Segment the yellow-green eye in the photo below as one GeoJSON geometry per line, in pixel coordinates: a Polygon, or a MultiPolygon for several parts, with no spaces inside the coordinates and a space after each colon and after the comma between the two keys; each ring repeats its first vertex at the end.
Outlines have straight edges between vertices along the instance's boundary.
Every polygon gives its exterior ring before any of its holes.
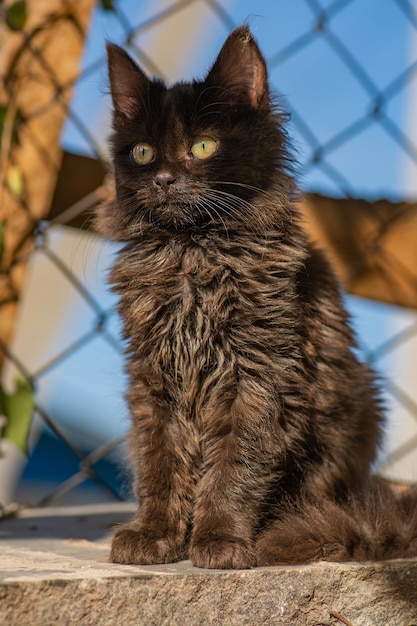
{"type": "Polygon", "coordinates": [[[213,155],[216,150],[218,146],[218,142],[211,138],[207,137],[200,137],[196,139],[191,148],[191,152],[194,157],[198,159],[204,159],[208,158],[213,155]]]}
{"type": "Polygon", "coordinates": [[[154,152],[153,148],[150,144],[143,142],[135,144],[131,151],[132,159],[133,157],[134,162],[140,165],[146,165],[150,163],[154,157],[154,152]]]}

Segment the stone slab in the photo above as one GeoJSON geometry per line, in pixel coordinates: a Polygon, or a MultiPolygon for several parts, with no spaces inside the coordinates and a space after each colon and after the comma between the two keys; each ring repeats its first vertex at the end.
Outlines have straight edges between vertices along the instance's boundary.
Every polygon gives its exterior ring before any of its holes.
{"type": "Polygon", "coordinates": [[[175,564],[155,566],[125,566],[108,563],[110,529],[114,524],[125,520],[133,509],[131,504],[104,505],[24,510],[15,518],[0,520],[0,626],[92,625],[97,626],[139,626],[204,626],[208,624],[231,626],[339,626],[346,624],[353,626],[417,626],[417,559],[367,564],[336,564],[320,563],[308,566],[259,568],[247,571],[214,571],[195,568],[187,561],[175,564]]]}

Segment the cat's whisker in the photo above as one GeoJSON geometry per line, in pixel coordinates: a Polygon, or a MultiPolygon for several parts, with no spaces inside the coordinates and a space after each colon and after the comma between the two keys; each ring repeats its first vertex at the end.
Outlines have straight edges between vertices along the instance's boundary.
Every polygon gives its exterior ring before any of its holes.
{"type": "Polygon", "coordinates": [[[214,180],[210,182],[213,185],[228,185],[237,187],[253,192],[271,200],[275,202],[276,200],[281,198],[285,199],[286,195],[279,190],[275,189],[273,193],[259,187],[240,182],[219,180],[214,180]]]}
{"type": "MultiPolygon", "coordinates": [[[[214,192],[228,194],[229,192],[219,189],[217,185],[228,185],[243,189],[244,190],[253,191],[255,195],[261,196],[275,203],[278,201],[281,206],[283,211],[287,212],[286,203],[286,192],[283,190],[275,189],[273,193],[258,187],[244,183],[232,181],[217,180],[208,181],[203,181],[209,188],[211,193],[214,192]],[[215,189],[212,185],[216,185],[215,189]]],[[[255,211],[255,208],[247,199],[231,192],[230,196],[245,202],[255,211]]],[[[259,214],[259,210],[256,210],[256,213],[259,214]]]]}
{"type": "MultiPolygon", "coordinates": [[[[228,217],[235,219],[240,222],[242,221],[242,215],[229,203],[220,198],[207,194],[205,201],[215,210],[218,215],[220,215],[218,209],[221,209],[224,214],[228,217]]],[[[224,220],[225,219],[221,218],[223,223],[224,225],[224,220]]],[[[227,226],[226,229],[228,231],[227,226]]]]}
{"type": "Polygon", "coordinates": [[[209,198],[205,197],[201,202],[200,200],[200,204],[209,216],[211,218],[212,222],[216,222],[212,215],[210,211],[210,209],[213,211],[220,221],[224,229],[226,235],[229,240],[229,234],[227,226],[219,211],[217,209],[213,204],[214,203],[210,203],[209,198]]]}
{"type": "Polygon", "coordinates": [[[191,210],[195,207],[197,210],[200,217],[203,218],[204,216],[204,212],[201,208],[200,204],[202,204],[198,200],[194,203],[189,202],[188,205],[191,210]]]}
{"type": "Polygon", "coordinates": [[[229,193],[218,190],[210,190],[208,196],[214,201],[222,206],[233,217],[242,223],[253,232],[259,234],[263,233],[267,227],[267,223],[263,221],[256,208],[256,207],[244,199],[229,193]],[[250,220],[247,211],[242,211],[242,209],[250,209],[250,220]],[[255,228],[256,221],[258,228],[255,228]]]}
{"type": "Polygon", "coordinates": [[[228,101],[227,96],[227,91],[223,89],[219,89],[219,87],[217,86],[207,86],[202,90],[197,99],[197,103],[195,104],[199,105],[201,99],[209,94],[209,92],[213,91],[217,93],[221,92],[221,94],[224,94],[225,100],[220,102],[209,103],[204,106],[202,110],[212,104],[219,104],[223,105],[227,104],[228,101]]]}
{"type": "Polygon", "coordinates": [[[220,106],[225,103],[219,102],[215,102],[217,103],[211,103],[207,105],[201,110],[200,114],[201,118],[203,118],[207,116],[215,116],[217,117],[226,115],[226,111],[219,108],[220,106]]]}

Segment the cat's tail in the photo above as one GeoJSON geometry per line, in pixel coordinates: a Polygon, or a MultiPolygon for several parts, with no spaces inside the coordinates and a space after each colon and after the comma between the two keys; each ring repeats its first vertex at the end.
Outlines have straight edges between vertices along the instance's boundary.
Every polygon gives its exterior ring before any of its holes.
{"type": "Polygon", "coordinates": [[[257,542],[258,565],[299,564],[323,560],[332,562],[379,560],[406,558],[417,556],[417,486],[398,494],[382,484],[377,484],[366,490],[361,496],[351,497],[347,502],[339,503],[328,500],[321,502],[304,502],[281,516],[270,524],[259,536],[257,542]]]}

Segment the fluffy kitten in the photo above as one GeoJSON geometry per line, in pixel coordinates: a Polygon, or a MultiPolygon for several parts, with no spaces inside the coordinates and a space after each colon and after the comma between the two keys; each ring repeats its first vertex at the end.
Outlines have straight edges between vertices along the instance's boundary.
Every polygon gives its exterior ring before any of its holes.
{"type": "Polygon", "coordinates": [[[294,187],[283,124],[285,116],[270,98],[265,62],[248,28],[242,27],[231,33],[205,80],[166,86],[159,80],[149,80],[124,51],[115,45],[108,45],[109,71],[114,110],[112,148],[117,197],[113,205],[101,208],[97,221],[101,232],[125,244],[113,268],[110,280],[120,297],[119,309],[124,322],[130,383],[127,397],[132,419],[130,446],[135,469],[139,509],[133,520],[116,530],[112,547],[112,560],[123,563],[163,563],[189,557],[196,566],[212,568],[247,568],[258,564],[291,563],[322,559],[386,558],[417,553],[417,516],[411,495],[398,500],[378,486],[369,486],[369,468],[375,456],[383,419],[373,374],[353,353],[355,345],[336,281],[323,255],[307,241],[293,203],[294,187]]]}

